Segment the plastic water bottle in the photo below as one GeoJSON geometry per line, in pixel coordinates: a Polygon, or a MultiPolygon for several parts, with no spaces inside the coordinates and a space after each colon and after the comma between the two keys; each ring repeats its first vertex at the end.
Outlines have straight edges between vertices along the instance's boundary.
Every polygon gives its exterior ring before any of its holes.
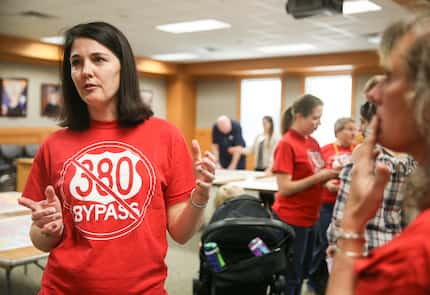
{"type": "Polygon", "coordinates": [[[248,246],[252,253],[256,256],[262,256],[266,254],[270,253],[270,250],[260,237],[257,237],[255,238],[249,242],[248,246]]]}
{"type": "Polygon", "coordinates": [[[220,252],[220,250],[216,242],[209,242],[204,244],[204,254],[206,255],[207,259],[213,270],[218,271],[220,271],[225,265],[225,263],[222,256],[220,252]]]}

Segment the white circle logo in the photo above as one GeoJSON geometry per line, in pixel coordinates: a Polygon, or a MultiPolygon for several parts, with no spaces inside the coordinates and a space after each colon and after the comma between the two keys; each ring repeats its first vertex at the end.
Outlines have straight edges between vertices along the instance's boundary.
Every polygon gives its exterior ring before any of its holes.
{"type": "Polygon", "coordinates": [[[107,240],[117,238],[128,233],[141,224],[155,191],[156,179],[154,169],[147,157],[134,147],[120,142],[106,141],[91,145],[81,150],[70,158],[64,165],[62,170],[60,184],[64,205],[71,212],[75,226],[86,238],[96,240],[107,240]]]}

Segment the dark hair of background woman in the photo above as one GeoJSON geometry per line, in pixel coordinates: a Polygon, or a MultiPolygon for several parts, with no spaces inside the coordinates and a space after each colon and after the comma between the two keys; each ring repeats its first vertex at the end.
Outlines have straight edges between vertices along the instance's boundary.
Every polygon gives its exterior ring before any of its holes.
{"type": "Polygon", "coordinates": [[[124,127],[129,127],[137,125],[152,116],[153,112],[142,101],[140,96],[138,79],[134,57],[131,47],[125,36],[116,28],[108,23],[100,22],[93,22],[74,26],[66,32],[61,72],[63,92],[63,106],[60,118],[60,126],[67,127],[73,130],[83,131],[89,128],[91,119],[89,113],[86,103],[82,100],[71,78],[71,69],[70,58],[71,50],[74,40],[78,38],[87,38],[95,40],[113,52],[119,60],[121,65],[120,74],[120,83],[118,93],[117,110],[119,126],[124,127]]]}
{"type": "Polygon", "coordinates": [[[270,138],[273,136],[274,130],[273,118],[270,116],[265,116],[264,115],[263,120],[269,122],[270,126],[270,128],[269,132],[270,138]]]}
{"type": "Polygon", "coordinates": [[[374,103],[367,101],[360,107],[360,116],[368,122],[370,122],[375,114],[376,114],[376,106],[374,103]]]}
{"type": "Polygon", "coordinates": [[[309,116],[313,111],[315,107],[323,105],[323,101],[317,97],[309,94],[305,94],[293,103],[294,104],[284,111],[281,121],[281,133],[284,134],[289,130],[293,122],[295,115],[299,113],[304,117],[309,116]]]}

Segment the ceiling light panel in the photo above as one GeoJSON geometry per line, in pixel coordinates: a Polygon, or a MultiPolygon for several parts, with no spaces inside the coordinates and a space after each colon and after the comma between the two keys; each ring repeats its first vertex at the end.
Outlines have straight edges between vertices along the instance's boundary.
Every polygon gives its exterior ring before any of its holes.
{"type": "Polygon", "coordinates": [[[273,46],[267,46],[258,48],[258,50],[262,52],[271,54],[272,53],[276,54],[277,53],[286,53],[297,52],[310,51],[316,49],[315,45],[304,43],[300,43],[298,44],[279,45],[273,46]]]}
{"type": "Polygon", "coordinates": [[[187,22],[182,22],[162,25],[156,26],[158,30],[176,34],[204,31],[223,29],[230,28],[231,26],[230,24],[213,19],[202,19],[204,20],[199,20],[187,22]]]}
{"type": "Polygon", "coordinates": [[[190,60],[198,58],[199,57],[195,54],[189,53],[173,53],[169,54],[160,54],[151,56],[151,58],[158,60],[167,61],[181,61],[190,60]]]}
{"type": "Polygon", "coordinates": [[[380,6],[376,4],[371,1],[365,0],[356,0],[354,1],[345,1],[343,4],[343,14],[348,15],[348,14],[365,13],[363,12],[377,11],[382,9],[381,6],[380,6]]]}
{"type": "Polygon", "coordinates": [[[64,36],[48,36],[46,37],[42,37],[40,40],[43,42],[53,44],[59,45],[63,45],[64,43],[64,36]]]}

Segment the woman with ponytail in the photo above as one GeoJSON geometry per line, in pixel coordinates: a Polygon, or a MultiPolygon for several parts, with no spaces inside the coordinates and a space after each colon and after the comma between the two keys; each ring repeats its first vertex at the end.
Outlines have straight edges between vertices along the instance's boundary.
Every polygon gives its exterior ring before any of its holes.
{"type": "Polygon", "coordinates": [[[324,165],[319,144],[311,135],[319,127],[323,109],[323,102],[315,96],[307,94],[298,99],[292,106],[285,111],[282,117],[281,129],[283,136],[276,148],[273,170],[276,176],[279,188],[273,208],[276,215],[295,230],[296,237],[293,244],[293,262],[286,274],[287,284],[286,295],[295,295],[300,294],[301,285],[303,280],[307,275],[312,256],[315,233],[315,226],[318,220],[321,201],[322,185],[327,181],[336,177],[339,171],[331,169],[323,169],[324,165]]]}

